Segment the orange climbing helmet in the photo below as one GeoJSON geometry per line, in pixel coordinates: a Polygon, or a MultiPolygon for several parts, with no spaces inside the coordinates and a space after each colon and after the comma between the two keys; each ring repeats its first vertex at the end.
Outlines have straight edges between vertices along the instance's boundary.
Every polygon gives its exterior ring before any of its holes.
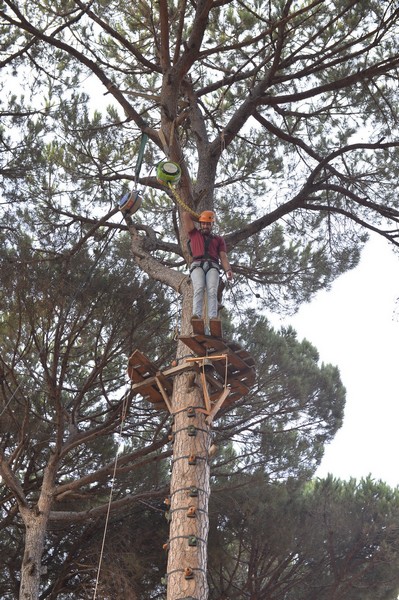
{"type": "Polygon", "coordinates": [[[210,223],[215,223],[215,213],[212,211],[207,210],[202,212],[201,213],[199,217],[199,222],[210,223]]]}

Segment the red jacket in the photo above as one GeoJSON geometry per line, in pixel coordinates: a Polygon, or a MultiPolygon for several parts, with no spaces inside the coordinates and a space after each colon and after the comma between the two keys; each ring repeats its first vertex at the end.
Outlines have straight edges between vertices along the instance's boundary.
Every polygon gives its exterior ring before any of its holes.
{"type": "MultiPolygon", "coordinates": [[[[194,228],[189,234],[191,250],[192,255],[194,260],[205,258],[205,237],[200,230],[194,228]]],[[[226,244],[224,238],[218,235],[210,234],[210,241],[208,251],[207,253],[212,260],[219,263],[219,253],[222,251],[226,252],[226,244]]]]}

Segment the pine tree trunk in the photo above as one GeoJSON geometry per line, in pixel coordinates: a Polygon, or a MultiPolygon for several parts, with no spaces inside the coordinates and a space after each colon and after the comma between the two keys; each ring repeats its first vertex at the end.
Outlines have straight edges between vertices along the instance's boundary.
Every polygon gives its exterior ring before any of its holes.
{"type": "Polygon", "coordinates": [[[37,600],[39,597],[40,581],[42,573],[42,569],[41,564],[47,528],[48,518],[48,513],[43,513],[38,510],[30,510],[28,515],[28,511],[24,511],[23,519],[25,524],[25,544],[24,553],[21,571],[21,582],[20,587],[19,600],[37,600]]]}
{"type": "Polygon", "coordinates": [[[170,517],[169,550],[167,574],[167,600],[193,599],[198,600],[208,600],[207,570],[207,543],[209,526],[208,509],[208,502],[210,490],[208,457],[210,444],[210,429],[205,421],[206,415],[197,409],[204,408],[203,393],[192,373],[187,373],[175,378],[174,403],[175,412],[173,427],[173,463],[170,492],[170,517]]]}
{"type": "Polygon", "coordinates": [[[19,595],[19,600],[38,600],[40,592],[40,583],[43,572],[42,567],[42,560],[49,518],[51,508],[53,500],[53,483],[56,466],[56,459],[53,454],[45,470],[41,492],[38,502],[33,508],[29,508],[20,506],[20,511],[25,527],[25,544],[21,572],[21,579],[19,595]]]}
{"type": "MultiPolygon", "coordinates": [[[[173,396],[173,461],[170,490],[170,525],[168,545],[169,549],[167,571],[167,600],[208,600],[207,565],[207,546],[209,525],[208,506],[210,491],[210,471],[208,458],[211,441],[211,432],[204,413],[198,409],[205,409],[203,392],[199,376],[190,371],[175,377],[173,396]]],[[[184,287],[181,330],[186,333],[191,331],[190,319],[192,312],[192,289],[191,285],[184,287]]],[[[187,347],[180,342],[177,355],[181,358],[189,353],[187,347]]]]}

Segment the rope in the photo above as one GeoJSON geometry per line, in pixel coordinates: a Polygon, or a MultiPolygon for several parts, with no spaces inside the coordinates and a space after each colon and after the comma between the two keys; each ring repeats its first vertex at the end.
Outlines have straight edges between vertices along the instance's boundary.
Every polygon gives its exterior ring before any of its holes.
{"type": "MultiPolygon", "coordinates": [[[[185,569],[176,569],[172,570],[167,573],[166,572],[166,576],[179,572],[185,572],[185,569]]],[[[207,572],[203,569],[199,567],[196,567],[191,569],[193,571],[199,571],[205,573],[207,572]]],[[[181,600],[185,600],[187,599],[183,599],[181,600]]]]}
{"type": "MultiPolygon", "coordinates": [[[[171,510],[169,511],[172,515],[174,512],[183,511],[188,511],[188,510],[192,505],[185,507],[181,507],[173,509],[169,509],[171,510]]],[[[206,511],[205,509],[199,508],[196,507],[196,512],[201,512],[205,513],[206,511]]]]}
{"type": "Polygon", "coordinates": [[[192,457],[196,459],[197,460],[207,460],[207,458],[203,456],[193,455],[183,455],[185,456],[180,456],[176,458],[174,458],[172,462],[173,464],[180,460],[186,459],[185,460],[192,458],[190,457],[192,457]]]}
{"type": "Polygon", "coordinates": [[[187,486],[189,487],[185,487],[179,488],[175,490],[171,493],[171,497],[175,495],[178,492],[191,491],[194,487],[196,491],[204,493],[205,495],[209,495],[207,491],[206,490],[201,488],[197,488],[196,486],[187,486]]]}
{"type": "Polygon", "coordinates": [[[234,313],[239,316],[238,317],[241,324],[245,324],[246,320],[245,321],[243,310],[241,309],[242,303],[238,302],[232,285],[228,282],[227,281],[228,285],[226,287],[226,292],[229,292],[230,296],[230,297],[229,301],[232,303],[235,308],[234,313]]]}
{"type": "Polygon", "coordinates": [[[148,139],[148,135],[144,133],[142,135],[140,147],[138,155],[138,157],[135,170],[135,185],[136,187],[139,177],[143,160],[144,152],[146,144],[148,139]]]}
{"type": "MultiPolygon", "coordinates": [[[[180,409],[179,410],[172,413],[172,416],[177,415],[183,412],[187,412],[192,410],[195,411],[198,409],[200,409],[199,410],[203,408],[202,406],[191,406],[190,404],[190,406],[180,409]]],[[[191,358],[191,355],[187,355],[190,356],[191,358]]]]}
{"type": "Polygon", "coordinates": [[[169,539],[168,542],[169,544],[173,541],[177,539],[186,539],[191,540],[189,539],[195,538],[196,541],[199,541],[205,544],[206,544],[206,540],[195,535],[196,534],[192,534],[190,535],[181,535],[175,536],[169,539]]]}
{"type": "Polygon", "coordinates": [[[192,431],[201,432],[205,433],[209,435],[210,434],[209,430],[208,430],[198,427],[191,425],[193,426],[184,427],[176,430],[172,432],[175,435],[183,431],[192,431]]]}
{"type": "Polygon", "coordinates": [[[0,412],[0,417],[2,417],[5,412],[10,404],[13,398],[16,394],[19,388],[22,384],[21,382],[20,382],[17,387],[12,394],[10,398],[4,407],[1,413],[0,412]]]}
{"type": "Polygon", "coordinates": [[[179,204],[188,212],[193,216],[198,219],[200,215],[197,213],[186,204],[177,191],[176,188],[173,187],[171,183],[168,183],[168,186],[175,198],[178,203],[179,204]]]}
{"type": "Polygon", "coordinates": [[[228,388],[227,387],[228,373],[228,356],[226,353],[225,362],[225,374],[224,389],[228,388]]]}
{"type": "Polygon", "coordinates": [[[176,298],[177,296],[176,302],[177,308],[175,314],[175,322],[173,339],[174,341],[178,341],[180,333],[180,330],[179,325],[181,321],[181,313],[178,293],[176,293],[176,298]]]}
{"type": "MultiPolygon", "coordinates": [[[[114,464],[111,486],[108,503],[106,516],[103,537],[101,547],[98,567],[97,572],[94,592],[93,596],[93,600],[95,600],[97,596],[97,592],[104,551],[105,546],[105,542],[108,526],[110,514],[113,493],[117,467],[119,450],[118,446],[116,453],[114,464]]],[[[122,406],[122,411],[121,422],[119,431],[119,435],[122,435],[126,414],[129,395],[125,394],[122,406]]]]}

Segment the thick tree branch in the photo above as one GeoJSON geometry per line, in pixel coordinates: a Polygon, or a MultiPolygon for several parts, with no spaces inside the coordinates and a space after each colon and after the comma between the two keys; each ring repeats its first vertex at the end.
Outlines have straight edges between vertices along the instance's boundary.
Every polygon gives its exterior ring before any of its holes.
{"type": "MultiPolygon", "coordinates": [[[[157,452],[168,443],[168,437],[166,436],[161,439],[138,450],[118,457],[117,462],[117,466],[116,473],[122,473],[127,472],[171,455],[169,450],[163,453],[157,452]],[[147,457],[145,460],[139,460],[143,457],[147,457]]],[[[97,482],[103,482],[107,480],[113,472],[115,467],[115,460],[98,469],[98,470],[80,478],[58,486],[54,492],[54,498],[61,501],[64,497],[69,496],[81,489],[97,482]]]]}
{"type": "Polygon", "coordinates": [[[8,0],[7,3],[20,18],[20,21],[16,21],[5,14],[2,15],[8,23],[23,30],[32,35],[37,39],[47,43],[51,47],[59,48],[76,59],[82,64],[86,66],[101,82],[109,92],[123,108],[127,116],[133,120],[141,130],[145,133],[157,144],[159,144],[159,137],[138,112],[134,108],[112,80],[107,77],[103,70],[99,67],[98,63],[92,60],[82,52],[61,40],[57,39],[54,34],[48,35],[38,29],[25,19],[16,6],[8,0]]]}
{"type": "Polygon", "coordinates": [[[180,293],[183,284],[187,277],[180,272],[174,270],[164,266],[157,260],[150,255],[144,248],[144,238],[140,236],[136,227],[133,223],[131,219],[128,219],[128,225],[131,238],[131,248],[133,256],[136,262],[143,271],[147,273],[150,277],[167,285],[176,291],[180,293]]]}
{"type": "Polygon", "coordinates": [[[73,523],[86,522],[104,515],[110,507],[111,514],[126,509],[132,506],[132,504],[146,500],[165,497],[168,492],[168,487],[165,487],[153,491],[134,494],[128,494],[121,499],[112,501],[109,507],[108,503],[83,511],[51,511],[49,517],[50,524],[67,523],[73,523]]]}
{"type": "Polygon", "coordinates": [[[7,460],[4,455],[2,450],[0,450],[0,473],[5,483],[9,489],[13,494],[17,501],[20,509],[28,509],[28,503],[25,494],[21,485],[18,479],[11,469],[7,460]]]}

